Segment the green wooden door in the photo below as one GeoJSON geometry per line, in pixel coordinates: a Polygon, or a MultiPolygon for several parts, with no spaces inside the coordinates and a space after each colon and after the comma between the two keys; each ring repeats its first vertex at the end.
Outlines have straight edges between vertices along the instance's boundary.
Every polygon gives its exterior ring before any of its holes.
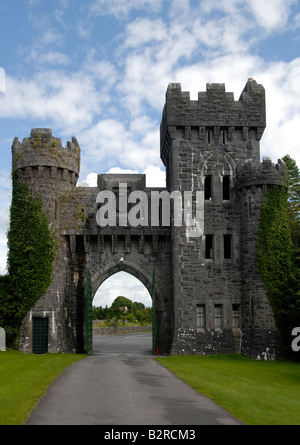
{"type": "Polygon", "coordinates": [[[91,284],[90,273],[88,269],[87,268],[86,277],[87,286],[86,293],[86,354],[91,355],[93,351],[93,338],[92,317],[92,289],[91,284]]]}
{"type": "Polygon", "coordinates": [[[41,318],[43,317],[33,317],[32,324],[32,350],[33,354],[43,354],[48,352],[48,319],[47,317],[41,318]]]}
{"type": "Polygon", "coordinates": [[[155,273],[155,268],[153,268],[153,282],[152,301],[152,350],[153,354],[156,354],[157,352],[156,347],[157,349],[156,342],[156,292],[155,273]]]}

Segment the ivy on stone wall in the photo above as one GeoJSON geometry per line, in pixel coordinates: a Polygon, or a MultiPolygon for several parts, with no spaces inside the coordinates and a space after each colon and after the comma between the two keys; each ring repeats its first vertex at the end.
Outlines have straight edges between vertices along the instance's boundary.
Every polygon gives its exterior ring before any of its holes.
{"type": "Polygon", "coordinates": [[[268,189],[266,200],[262,203],[261,218],[257,242],[257,251],[258,271],[264,283],[267,295],[271,304],[277,326],[282,336],[283,342],[286,346],[286,350],[290,349],[292,322],[296,301],[293,285],[295,270],[292,259],[292,245],[288,214],[288,191],[286,187],[274,186],[268,189]]]}
{"type": "Polygon", "coordinates": [[[15,336],[24,317],[40,296],[45,293],[52,280],[52,266],[55,254],[55,245],[54,236],[49,227],[48,219],[44,212],[41,199],[32,195],[27,185],[21,182],[16,170],[13,174],[12,201],[10,211],[10,226],[8,234],[8,276],[2,277],[0,285],[0,318],[11,336],[15,336]]]}

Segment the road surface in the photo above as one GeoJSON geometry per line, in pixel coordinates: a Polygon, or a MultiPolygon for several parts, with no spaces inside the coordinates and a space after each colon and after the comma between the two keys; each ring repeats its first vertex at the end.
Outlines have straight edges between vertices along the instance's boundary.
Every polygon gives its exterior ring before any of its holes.
{"type": "Polygon", "coordinates": [[[52,384],[27,421],[27,425],[237,425],[242,424],[222,408],[184,383],[155,360],[151,353],[151,333],[140,333],[110,336],[94,337],[94,354],[72,365],[52,384]]]}

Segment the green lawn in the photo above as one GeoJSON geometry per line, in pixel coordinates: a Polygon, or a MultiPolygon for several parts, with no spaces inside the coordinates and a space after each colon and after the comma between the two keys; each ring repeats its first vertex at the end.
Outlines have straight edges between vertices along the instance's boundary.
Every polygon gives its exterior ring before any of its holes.
{"type": "Polygon", "coordinates": [[[284,361],[270,362],[252,360],[236,355],[219,355],[215,356],[175,356],[158,358],[158,361],[191,386],[203,394],[209,397],[245,423],[251,425],[300,425],[300,363],[293,363],[284,361]]]}
{"type": "Polygon", "coordinates": [[[9,350],[5,352],[0,352],[0,425],[23,425],[31,411],[36,405],[38,401],[44,394],[49,386],[64,370],[68,366],[86,355],[64,354],[50,354],[38,355],[24,354],[20,352],[9,350]]]}
{"type": "MultiPolygon", "coordinates": [[[[182,356],[160,357],[157,360],[198,391],[214,400],[238,418],[250,425],[300,425],[300,363],[255,361],[238,356],[219,355],[219,356],[182,356]]],[[[64,370],[68,366],[86,356],[73,354],[51,354],[37,355],[25,354],[15,351],[0,352],[0,425],[22,425],[39,400],[45,393],[48,387],[64,370]]]]}

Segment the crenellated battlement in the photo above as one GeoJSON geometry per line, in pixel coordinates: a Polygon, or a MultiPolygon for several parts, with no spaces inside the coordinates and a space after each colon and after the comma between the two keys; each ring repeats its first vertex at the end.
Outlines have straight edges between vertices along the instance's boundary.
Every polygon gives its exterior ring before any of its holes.
{"type": "Polygon", "coordinates": [[[193,135],[203,145],[209,145],[214,141],[218,141],[220,134],[224,134],[224,142],[233,142],[238,139],[240,134],[243,141],[252,140],[257,145],[261,138],[266,125],[265,94],[264,87],[252,79],[248,79],[238,101],[234,101],[234,93],[226,92],[224,83],[207,83],[205,92],[198,92],[198,100],[190,100],[190,93],[181,91],[181,84],[177,83],[169,84],[166,94],[166,100],[161,123],[161,159],[166,163],[171,140],[180,137],[188,139],[193,135]]]}
{"type": "Polygon", "coordinates": [[[262,163],[252,160],[246,160],[244,164],[241,169],[237,173],[237,185],[238,189],[246,188],[254,186],[273,185],[277,185],[284,186],[286,183],[286,170],[284,161],[279,158],[277,164],[272,163],[270,158],[264,158],[262,163]]]}
{"type": "Polygon", "coordinates": [[[206,92],[198,92],[198,101],[190,100],[190,92],[182,92],[180,83],[169,84],[166,94],[166,103],[163,114],[163,119],[165,119],[167,125],[178,126],[186,125],[215,126],[226,126],[241,127],[245,126],[258,127],[265,127],[266,123],[265,108],[265,91],[263,86],[258,84],[255,80],[249,78],[242,92],[238,101],[234,101],[234,95],[230,92],[226,92],[224,83],[210,83],[206,84],[206,92]]]}
{"type": "Polygon", "coordinates": [[[63,147],[60,138],[56,138],[52,136],[52,130],[50,129],[37,128],[31,130],[30,138],[24,138],[21,143],[17,137],[13,140],[12,151],[12,157],[13,169],[37,168],[35,167],[54,169],[62,169],[67,171],[74,176],[77,182],[80,166],[80,147],[75,137],[72,138],[72,142],[67,142],[67,147],[63,147]]]}

